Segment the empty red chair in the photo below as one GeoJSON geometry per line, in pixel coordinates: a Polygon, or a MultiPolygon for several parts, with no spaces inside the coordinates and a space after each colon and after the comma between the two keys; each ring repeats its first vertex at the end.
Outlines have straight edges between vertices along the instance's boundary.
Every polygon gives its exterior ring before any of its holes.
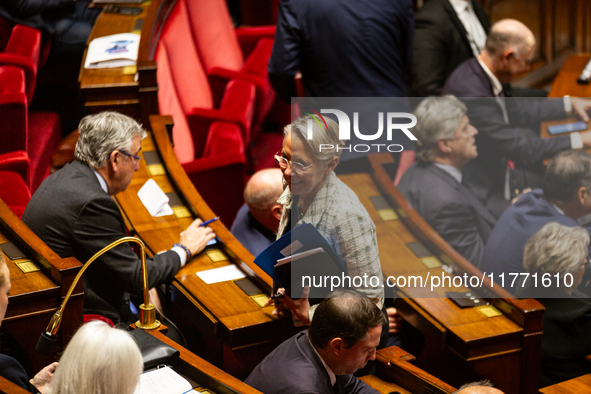
{"type": "Polygon", "coordinates": [[[267,74],[267,65],[271,52],[274,40],[275,26],[263,26],[235,29],[225,0],[179,0],[185,3],[189,15],[192,34],[199,56],[213,89],[219,84],[234,78],[252,82],[257,87],[257,100],[254,117],[252,139],[254,139],[260,130],[263,121],[271,109],[275,100],[276,95],[270,84],[267,74]]]}
{"type": "Polygon", "coordinates": [[[178,1],[165,23],[158,42],[155,57],[157,64],[159,114],[171,115],[174,122],[172,135],[175,153],[191,180],[209,205],[227,223],[231,223],[242,202],[242,191],[244,186],[245,164],[245,141],[250,135],[257,88],[252,83],[243,80],[233,79],[218,90],[212,90],[199,59],[192,36],[185,1],[178,1]]]}
{"type": "Polygon", "coordinates": [[[28,100],[26,92],[25,73],[22,69],[12,66],[0,66],[0,153],[6,153],[20,150],[28,154],[30,165],[29,187],[32,193],[49,174],[51,162],[51,157],[60,140],[61,134],[59,117],[54,112],[28,112],[28,100]]]}

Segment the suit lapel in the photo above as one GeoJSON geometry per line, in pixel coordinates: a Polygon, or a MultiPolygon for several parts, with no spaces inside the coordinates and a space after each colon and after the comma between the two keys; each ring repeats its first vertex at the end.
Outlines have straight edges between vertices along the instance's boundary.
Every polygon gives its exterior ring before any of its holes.
{"type": "Polygon", "coordinates": [[[455,27],[460,34],[462,40],[471,54],[472,52],[472,48],[470,42],[468,38],[466,29],[465,28],[454,9],[449,0],[442,0],[444,10],[446,11],[455,27]]]}

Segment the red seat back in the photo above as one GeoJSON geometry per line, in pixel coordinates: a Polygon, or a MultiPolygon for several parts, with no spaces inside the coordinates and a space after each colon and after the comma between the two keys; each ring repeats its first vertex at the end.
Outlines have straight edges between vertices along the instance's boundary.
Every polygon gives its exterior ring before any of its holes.
{"type": "Polygon", "coordinates": [[[227,5],[225,0],[178,0],[185,3],[190,20],[190,24],[193,38],[201,60],[207,74],[213,67],[218,67],[235,71],[241,70],[244,64],[244,60],[227,5]]]}
{"type": "Polygon", "coordinates": [[[27,152],[28,150],[27,134],[28,124],[28,117],[26,89],[24,71],[19,68],[11,66],[0,66],[0,153],[5,153],[20,150],[27,152]]]}
{"type": "Polygon", "coordinates": [[[186,120],[186,114],[190,113],[194,108],[202,108],[209,109],[213,108],[213,100],[209,83],[197,54],[190,28],[187,11],[184,1],[178,1],[164,25],[156,50],[155,59],[158,65],[157,69],[159,110],[161,114],[171,114],[174,122],[173,133],[173,138],[175,153],[181,163],[187,163],[202,155],[207,135],[200,136],[192,135],[186,120]]]}

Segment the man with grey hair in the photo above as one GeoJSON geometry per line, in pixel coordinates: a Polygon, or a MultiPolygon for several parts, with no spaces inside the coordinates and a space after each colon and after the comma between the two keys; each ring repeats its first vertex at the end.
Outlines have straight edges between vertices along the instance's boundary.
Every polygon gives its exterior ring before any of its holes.
{"type": "Polygon", "coordinates": [[[249,180],[244,191],[245,204],[239,210],[231,228],[232,233],[255,257],[276,240],[276,234],[278,229],[283,207],[277,200],[283,192],[282,174],[280,168],[272,168],[256,172],[249,180]]]}
{"type": "Polygon", "coordinates": [[[494,192],[509,200],[526,187],[540,187],[543,173],[543,160],[552,157],[560,151],[591,146],[591,132],[587,131],[548,139],[540,139],[538,133],[540,121],[550,119],[564,119],[569,113],[576,113],[586,122],[589,118],[585,110],[591,109],[591,100],[567,97],[563,100],[533,99],[510,99],[513,95],[510,84],[517,74],[527,71],[534,56],[536,42],[533,33],[520,21],[505,19],[494,24],[487,38],[484,50],[475,58],[470,59],[458,66],[446,81],[442,94],[450,94],[462,98],[468,106],[468,116],[480,132],[476,140],[480,156],[463,170],[467,184],[482,202],[485,195],[494,192]],[[488,177],[491,182],[483,186],[480,181],[488,177]]]}
{"type": "Polygon", "coordinates": [[[590,239],[588,233],[581,228],[566,226],[552,221],[545,225],[526,242],[523,263],[529,275],[516,291],[516,298],[535,298],[546,308],[543,315],[542,358],[540,387],[545,387],[590,373],[586,357],[591,353],[591,342],[588,338],[591,330],[591,300],[576,289],[583,280],[585,267],[589,265],[588,250],[590,239]]]}
{"type": "Polygon", "coordinates": [[[484,250],[483,256],[479,267],[481,271],[494,274],[494,280],[502,286],[501,275],[505,276],[504,289],[514,293],[516,286],[510,275],[524,272],[523,261],[525,245],[529,238],[547,223],[556,222],[571,227],[578,226],[578,219],[591,213],[591,155],[583,151],[569,150],[558,154],[548,165],[544,176],[542,189],[536,189],[520,198],[516,203],[509,207],[499,219],[491,234],[484,250]]]}
{"type": "MultiPolygon", "coordinates": [[[[29,202],[22,219],[26,225],[62,258],[73,257],[84,263],[94,254],[112,242],[126,236],[125,223],[117,205],[111,197],[126,189],[141,164],[141,142],[146,133],[137,122],[126,116],[112,111],[84,117],[79,126],[80,136],[75,149],[76,160],[49,177],[42,183],[29,202]]],[[[90,266],[83,277],[84,293],[84,313],[104,315],[116,323],[129,323],[136,320],[130,309],[129,294],[141,295],[142,291],[141,262],[128,243],[124,243],[106,253],[90,266]]],[[[180,267],[205,247],[207,242],[215,236],[210,228],[200,227],[201,221],[196,219],[181,235],[179,243],[170,250],[147,260],[148,278],[150,288],[172,279],[180,267]]]]}
{"type": "Polygon", "coordinates": [[[501,390],[494,388],[494,385],[488,380],[483,380],[481,381],[473,382],[462,385],[457,391],[452,394],[504,394],[501,390]]]}
{"type": "Polygon", "coordinates": [[[479,155],[474,141],[478,132],[470,123],[466,113],[466,106],[455,97],[431,97],[422,101],[415,111],[417,124],[413,131],[418,140],[415,148],[419,162],[410,167],[404,174],[398,186],[399,190],[418,213],[455,249],[474,265],[478,264],[486,242],[495,223],[495,218],[473,194],[462,185],[462,166],[479,155]]]}

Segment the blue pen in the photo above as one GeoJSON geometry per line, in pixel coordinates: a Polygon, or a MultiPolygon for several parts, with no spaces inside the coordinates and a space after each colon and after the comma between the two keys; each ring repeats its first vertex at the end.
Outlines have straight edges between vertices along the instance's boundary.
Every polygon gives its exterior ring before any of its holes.
{"type": "Polygon", "coordinates": [[[202,227],[207,225],[211,223],[220,219],[219,217],[216,217],[214,218],[202,223],[199,227],[202,227]]]}

